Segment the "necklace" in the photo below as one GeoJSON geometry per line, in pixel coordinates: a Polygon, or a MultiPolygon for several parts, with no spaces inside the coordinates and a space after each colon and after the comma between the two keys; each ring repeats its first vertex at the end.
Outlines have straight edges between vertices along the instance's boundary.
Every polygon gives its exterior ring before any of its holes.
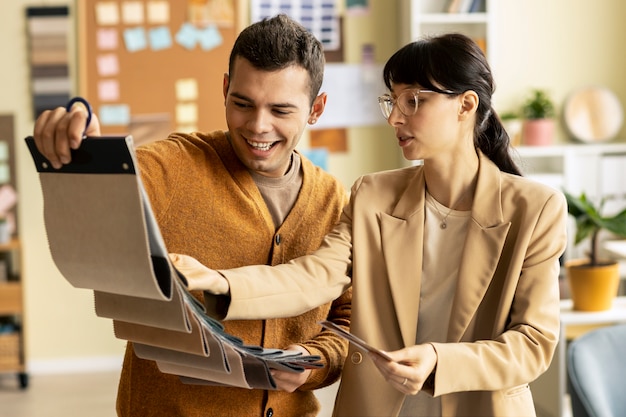
{"type": "Polygon", "coordinates": [[[464,192],[454,205],[450,208],[445,216],[441,212],[438,207],[438,204],[434,204],[435,208],[439,215],[442,219],[440,223],[440,228],[443,230],[447,228],[447,219],[451,213],[453,211],[457,208],[466,196],[471,188],[471,187],[464,192]]]}

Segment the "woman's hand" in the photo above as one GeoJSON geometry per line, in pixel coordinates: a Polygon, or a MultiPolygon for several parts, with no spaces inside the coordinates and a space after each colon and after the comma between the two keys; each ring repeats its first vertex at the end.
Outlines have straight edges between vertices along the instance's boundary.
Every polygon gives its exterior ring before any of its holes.
{"type": "Polygon", "coordinates": [[[434,347],[430,344],[421,344],[412,346],[392,352],[386,352],[394,361],[387,360],[379,355],[372,353],[370,355],[374,363],[385,379],[398,390],[407,395],[415,395],[422,389],[424,384],[436,367],[437,361],[437,355],[434,347]]]}
{"type": "Polygon", "coordinates": [[[169,255],[170,260],[176,269],[187,279],[187,290],[200,290],[209,292],[216,295],[225,295],[229,294],[230,289],[228,281],[218,272],[208,268],[191,256],[179,254],[171,253],[169,255]]]}

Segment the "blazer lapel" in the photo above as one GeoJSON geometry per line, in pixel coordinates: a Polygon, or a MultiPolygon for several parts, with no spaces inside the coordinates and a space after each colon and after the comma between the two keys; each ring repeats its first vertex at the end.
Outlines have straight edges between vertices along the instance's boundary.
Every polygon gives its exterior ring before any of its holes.
{"type": "Polygon", "coordinates": [[[382,248],[391,292],[400,329],[405,346],[409,346],[415,344],[419,303],[419,292],[422,266],[424,211],[424,182],[421,168],[415,177],[408,183],[404,193],[391,213],[381,213],[381,232],[382,248]]]}
{"type": "Polygon", "coordinates": [[[511,224],[503,221],[500,182],[500,170],[480,152],[480,164],[479,173],[472,211],[472,220],[469,225],[459,270],[458,280],[448,334],[448,340],[457,341],[461,339],[471,320],[483,299],[487,289],[490,284],[495,271],[511,224]]]}

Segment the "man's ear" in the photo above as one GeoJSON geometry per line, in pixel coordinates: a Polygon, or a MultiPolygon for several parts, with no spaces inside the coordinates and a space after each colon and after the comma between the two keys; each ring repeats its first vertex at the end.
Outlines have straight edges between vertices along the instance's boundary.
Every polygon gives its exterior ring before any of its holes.
{"type": "Polygon", "coordinates": [[[476,113],[479,103],[479,98],[476,92],[472,90],[468,90],[462,94],[459,98],[460,100],[459,117],[466,118],[476,113]]]}
{"type": "Polygon", "coordinates": [[[229,85],[229,75],[228,73],[224,73],[223,82],[223,94],[225,101],[227,96],[229,85]]]}
{"type": "Polygon", "coordinates": [[[327,97],[327,93],[320,93],[314,100],[309,117],[308,122],[310,124],[315,124],[323,112],[325,108],[327,97]]]}

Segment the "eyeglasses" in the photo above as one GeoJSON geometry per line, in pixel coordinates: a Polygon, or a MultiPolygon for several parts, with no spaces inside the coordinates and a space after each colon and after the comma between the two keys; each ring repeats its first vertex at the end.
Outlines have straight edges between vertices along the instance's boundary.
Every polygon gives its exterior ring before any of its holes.
{"type": "Polygon", "coordinates": [[[378,100],[381,111],[386,120],[389,118],[393,110],[394,106],[397,106],[400,111],[404,116],[409,117],[413,115],[417,112],[419,101],[419,93],[434,93],[453,94],[453,92],[448,90],[442,91],[441,92],[427,89],[418,89],[416,90],[410,90],[402,92],[395,100],[390,94],[385,94],[378,97],[378,100]]]}

